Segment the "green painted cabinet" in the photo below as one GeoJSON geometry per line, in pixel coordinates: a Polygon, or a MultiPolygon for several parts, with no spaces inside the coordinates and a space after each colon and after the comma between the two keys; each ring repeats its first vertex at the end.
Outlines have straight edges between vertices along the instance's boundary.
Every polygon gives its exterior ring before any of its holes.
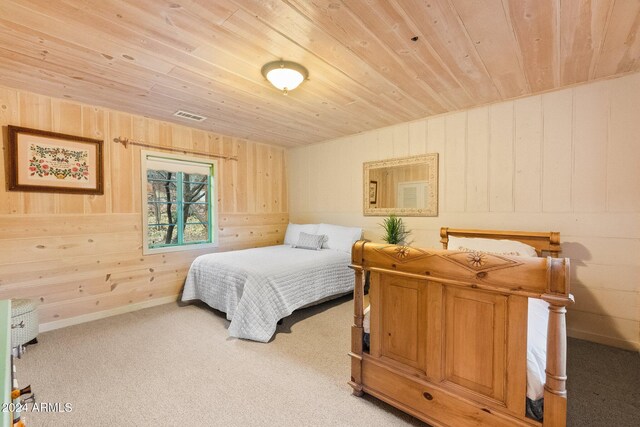
{"type": "MultiPolygon", "coordinates": [[[[0,378],[1,388],[0,393],[3,409],[7,408],[11,401],[11,317],[10,300],[0,300],[0,378]]],[[[11,427],[11,414],[7,411],[0,410],[0,427],[11,427]]]]}

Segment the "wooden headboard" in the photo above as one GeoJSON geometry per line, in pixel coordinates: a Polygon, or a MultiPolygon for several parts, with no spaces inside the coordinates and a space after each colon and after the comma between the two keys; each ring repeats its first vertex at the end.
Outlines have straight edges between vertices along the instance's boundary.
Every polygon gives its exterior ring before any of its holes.
{"type": "Polygon", "coordinates": [[[502,239],[519,241],[535,248],[538,256],[542,256],[543,252],[547,253],[552,257],[557,258],[561,252],[560,241],[560,232],[537,232],[515,231],[486,230],[464,229],[458,229],[442,227],[440,231],[441,241],[444,250],[448,248],[449,236],[472,238],[502,239]]]}

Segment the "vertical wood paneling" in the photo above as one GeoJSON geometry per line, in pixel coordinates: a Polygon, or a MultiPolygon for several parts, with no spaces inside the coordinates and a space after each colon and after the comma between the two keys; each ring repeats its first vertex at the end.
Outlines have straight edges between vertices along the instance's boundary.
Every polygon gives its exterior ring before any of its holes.
{"type": "Polygon", "coordinates": [[[544,94],[542,98],[544,136],[543,137],[543,151],[542,192],[543,196],[542,209],[546,212],[566,212],[571,211],[571,204],[572,152],[572,125],[573,92],[568,90],[544,94]]]}
{"type": "Polygon", "coordinates": [[[279,172],[282,185],[281,188],[281,203],[279,208],[281,212],[289,212],[288,183],[288,169],[286,155],[286,151],[282,148],[277,155],[281,158],[282,163],[282,167],[279,172]]]}
{"type": "Polygon", "coordinates": [[[408,156],[410,151],[409,144],[409,123],[402,123],[392,127],[393,131],[393,145],[394,157],[404,157],[408,156]]]}
{"type": "MultiPolygon", "coordinates": [[[[640,134],[640,73],[629,76],[452,114],[433,117],[408,124],[409,154],[419,154],[422,146],[427,153],[440,153],[439,217],[435,218],[405,218],[415,246],[438,247],[438,228],[444,226],[497,229],[556,230],[561,232],[564,255],[571,258],[576,271],[572,279],[579,303],[570,308],[568,328],[570,335],[627,348],[640,348],[640,313],[637,306],[637,247],[640,243],[640,227],[637,219],[640,212],[640,146],[637,142],[640,134]]],[[[404,134],[405,125],[363,133],[313,146],[290,150],[289,158],[304,165],[290,171],[292,216],[310,222],[333,222],[364,227],[366,238],[380,241],[379,217],[362,217],[362,162],[396,157],[397,136],[404,134]],[[306,206],[292,201],[326,192],[336,194],[323,201],[323,206],[306,206]],[[322,158],[322,172],[334,175],[328,180],[312,166],[322,158]],[[306,184],[296,184],[300,177],[306,184]]]]}
{"type": "Polygon", "coordinates": [[[439,153],[439,195],[440,203],[442,203],[447,177],[444,171],[446,162],[445,141],[445,121],[444,117],[437,117],[427,121],[427,153],[439,153]]]}
{"type": "MultiPolygon", "coordinates": [[[[82,108],[79,104],[58,100],[52,100],[52,130],[56,132],[75,135],[82,135],[82,108]]],[[[56,204],[56,213],[72,214],[84,212],[84,196],[80,195],[66,194],[58,194],[56,204]]]]}
{"type": "MultiPolygon", "coordinates": [[[[133,136],[136,140],[149,141],[149,131],[148,120],[142,117],[136,116],[132,116],[132,132],[133,136]]],[[[138,177],[141,177],[141,153],[142,149],[139,147],[133,147],[130,154],[131,160],[131,179],[134,180],[138,177]]],[[[131,201],[133,209],[133,212],[142,212],[142,190],[141,186],[134,182],[131,182],[131,201]]],[[[181,133],[183,139],[184,138],[190,142],[190,132],[186,131],[181,133]]]]}
{"type": "Polygon", "coordinates": [[[378,158],[392,158],[396,157],[393,150],[393,138],[394,134],[393,127],[387,127],[373,132],[377,134],[377,140],[378,158]]]}
{"type": "Polygon", "coordinates": [[[516,212],[539,212],[541,208],[541,175],[542,125],[541,96],[535,96],[515,101],[514,105],[515,111],[515,156],[514,203],[516,212]]]}
{"type": "MultiPolygon", "coordinates": [[[[34,297],[41,301],[41,320],[46,322],[170,296],[177,296],[192,259],[205,252],[197,250],[147,256],[141,254],[142,197],[141,193],[140,148],[135,146],[124,147],[111,141],[116,136],[133,138],[153,145],[236,155],[239,162],[219,160],[215,174],[223,185],[216,189],[222,200],[218,207],[219,251],[282,243],[288,217],[287,190],[284,149],[160,122],[143,117],[0,87],[0,126],[17,125],[95,138],[103,140],[105,195],[73,195],[6,191],[5,160],[0,163],[0,298],[34,297]]],[[[2,135],[2,147],[6,149],[6,131],[2,135]]]]}
{"type": "Polygon", "coordinates": [[[289,180],[289,188],[292,194],[296,194],[296,197],[292,197],[290,201],[289,207],[292,211],[301,212],[309,212],[308,202],[309,184],[309,175],[308,161],[309,157],[307,154],[308,147],[303,147],[298,150],[287,150],[287,162],[290,176],[295,176],[296,180],[289,180]]]}
{"type": "MultiPolygon", "coordinates": [[[[235,190],[236,182],[237,166],[236,162],[227,162],[223,160],[221,161],[225,163],[222,170],[224,183],[224,188],[222,188],[224,201],[224,207],[223,211],[230,212],[237,212],[237,194],[235,190]]],[[[234,150],[232,138],[226,136],[222,138],[222,153],[226,155],[234,155],[234,150]]]]}
{"type": "Polygon", "coordinates": [[[444,173],[446,175],[444,199],[444,209],[449,212],[460,212],[465,210],[465,198],[466,192],[465,188],[466,144],[466,113],[458,113],[446,116],[445,123],[445,150],[444,173]]]}
{"type": "Polygon", "coordinates": [[[256,208],[257,212],[267,212],[268,195],[266,191],[266,182],[268,171],[267,147],[260,145],[256,145],[255,150],[255,161],[256,189],[255,193],[256,201],[256,208]]]}
{"type": "Polygon", "coordinates": [[[488,176],[489,127],[489,107],[470,110],[467,115],[467,145],[466,168],[466,210],[470,212],[487,212],[489,207],[488,176]]]}
{"type": "Polygon", "coordinates": [[[246,161],[247,179],[247,212],[258,212],[256,201],[256,181],[257,179],[255,153],[256,147],[255,143],[248,142],[247,145],[246,161]]]}
{"type": "Polygon", "coordinates": [[[276,204],[276,198],[275,194],[279,191],[277,179],[278,174],[275,173],[275,165],[274,152],[272,147],[268,147],[266,151],[267,161],[267,167],[266,171],[267,185],[266,189],[267,201],[266,212],[271,212],[276,204]]]}
{"type": "MultiPolygon", "coordinates": [[[[0,87],[0,123],[20,123],[20,109],[14,107],[20,104],[18,91],[8,88],[0,87]]],[[[0,191],[0,214],[11,214],[22,213],[24,204],[22,193],[4,191],[0,191]]],[[[5,129],[2,129],[2,138],[4,142],[2,146],[2,162],[0,162],[0,188],[6,188],[7,166],[9,161],[8,154],[8,149],[5,129]]]]}
{"type": "MultiPolygon", "coordinates": [[[[84,212],[88,214],[111,212],[111,170],[110,166],[111,152],[111,144],[103,144],[103,158],[105,163],[103,168],[104,182],[103,180],[104,195],[92,195],[84,197],[84,212]]],[[[105,140],[105,124],[108,116],[101,108],[86,106],[82,106],[82,136],[90,138],[105,140]]]]}
{"type": "Polygon", "coordinates": [[[310,212],[322,212],[323,207],[319,201],[320,192],[323,188],[327,192],[327,187],[323,184],[324,176],[320,164],[319,157],[323,147],[317,145],[313,145],[307,148],[307,152],[309,156],[308,166],[309,180],[309,186],[307,191],[310,195],[308,199],[308,207],[310,212]]]}
{"type": "Polygon", "coordinates": [[[634,94],[640,93],[640,74],[636,74],[626,79],[619,79],[611,81],[611,114],[609,128],[609,142],[607,146],[607,206],[609,211],[640,212],[640,197],[629,197],[630,194],[640,194],[640,96],[629,96],[629,93],[634,94]]]}
{"type": "Polygon", "coordinates": [[[350,213],[357,212],[361,215],[363,207],[363,198],[362,191],[364,184],[363,163],[367,161],[376,160],[368,150],[369,142],[366,134],[359,134],[349,139],[349,144],[352,145],[352,155],[350,163],[350,168],[353,169],[355,178],[350,188],[349,199],[350,213]]]}
{"type": "MultiPolygon", "coordinates": [[[[132,179],[132,157],[125,147],[120,144],[111,146],[111,185],[113,194],[118,196],[112,199],[112,208],[114,213],[129,213],[133,212],[132,179]]],[[[115,112],[109,112],[109,126],[108,141],[112,140],[113,137],[120,137],[133,138],[132,131],[132,116],[128,114],[115,112]]]]}
{"type": "MultiPolygon", "coordinates": [[[[284,185],[284,181],[282,178],[282,172],[284,169],[284,157],[282,154],[281,150],[275,147],[271,147],[270,150],[271,162],[270,175],[273,179],[271,188],[272,192],[271,199],[272,197],[272,205],[270,211],[274,211],[277,212],[282,211],[283,200],[282,196],[284,185]]],[[[232,175],[233,177],[233,165],[231,165],[232,175]]],[[[235,198],[235,187],[233,192],[235,198]]],[[[235,205],[233,209],[237,209],[235,205]]]]}
{"type": "Polygon", "coordinates": [[[331,153],[337,153],[339,156],[338,147],[335,141],[328,142],[331,146],[330,150],[325,150],[320,147],[316,147],[316,154],[317,172],[322,179],[324,184],[318,186],[312,197],[315,201],[315,211],[320,212],[327,212],[331,203],[334,198],[339,199],[336,195],[340,182],[337,174],[333,173],[336,160],[331,153]]]}
{"type": "MultiPolygon", "coordinates": [[[[45,96],[30,93],[20,92],[19,97],[19,115],[20,125],[25,127],[50,129],[52,124],[51,99],[45,96]]],[[[55,212],[56,208],[56,194],[44,194],[24,193],[22,196],[24,203],[22,212],[41,214],[55,212]]]]}
{"type": "Polygon", "coordinates": [[[427,120],[420,120],[409,123],[409,156],[418,155],[427,153],[427,120]]]}
{"type": "Polygon", "coordinates": [[[237,184],[235,190],[238,212],[244,212],[248,211],[248,204],[247,200],[248,196],[247,191],[247,177],[249,173],[247,169],[247,143],[244,141],[235,141],[236,149],[235,148],[238,158],[235,167],[237,179],[237,184]]]}
{"type": "Polygon", "coordinates": [[[608,82],[602,82],[575,88],[574,96],[574,120],[573,125],[574,165],[572,183],[573,209],[580,212],[596,212],[606,210],[606,177],[609,104],[608,82]]]}
{"type": "Polygon", "coordinates": [[[333,197],[338,206],[338,212],[348,212],[348,206],[351,195],[351,184],[355,179],[356,168],[350,166],[351,159],[349,155],[352,151],[351,144],[347,144],[344,140],[336,140],[334,151],[338,154],[333,160],[333,162],[329,161],[327,173],[331,180],[330,187],[337,190],[333,197]],[[346,183],[341,182],[341,176],[333,172],[334,168],[345,172],[347,179],[346,183]]]}
{"type": "Polygon", "coordinates": [[[513,102],[507,102],[490,106],[490,144],[489,173],[490,211],[495,212],[509,212],[513,211],[513,171],[514,167],[513,156],[513,142],[514,132],[513,128],[514,118],[513,102]]]}

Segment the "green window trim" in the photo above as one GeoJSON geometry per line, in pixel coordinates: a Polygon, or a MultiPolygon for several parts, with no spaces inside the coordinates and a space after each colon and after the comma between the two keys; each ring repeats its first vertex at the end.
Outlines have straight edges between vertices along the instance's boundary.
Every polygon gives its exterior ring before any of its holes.
{"type": "Polygon", "coordinates": [[[205,162],[181,156],[163,156],[156,153],[147,152],[143,158],[143,201],[147,205],[143,213],[145,236],[144,253],[177,251],[195,246],[217,246],[217,234],[215,230],[215,174],[216,162],[205,162]],[[163,188],[166,184],[168,188],[165,196],[163,188]],[[161,200],[164,196],[168,200],[161,200]]]}

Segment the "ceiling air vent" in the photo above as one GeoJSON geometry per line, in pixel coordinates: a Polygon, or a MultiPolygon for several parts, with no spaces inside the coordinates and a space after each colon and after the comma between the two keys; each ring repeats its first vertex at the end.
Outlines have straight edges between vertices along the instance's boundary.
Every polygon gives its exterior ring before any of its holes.
{"type": "Polygon", "coordinates": [[[199,114],[191,113],[183,110],[179,110],[174,113],[174,116],[194,121],[201,122],[207,119],[206,117],[198,115],[199,114]]]}

